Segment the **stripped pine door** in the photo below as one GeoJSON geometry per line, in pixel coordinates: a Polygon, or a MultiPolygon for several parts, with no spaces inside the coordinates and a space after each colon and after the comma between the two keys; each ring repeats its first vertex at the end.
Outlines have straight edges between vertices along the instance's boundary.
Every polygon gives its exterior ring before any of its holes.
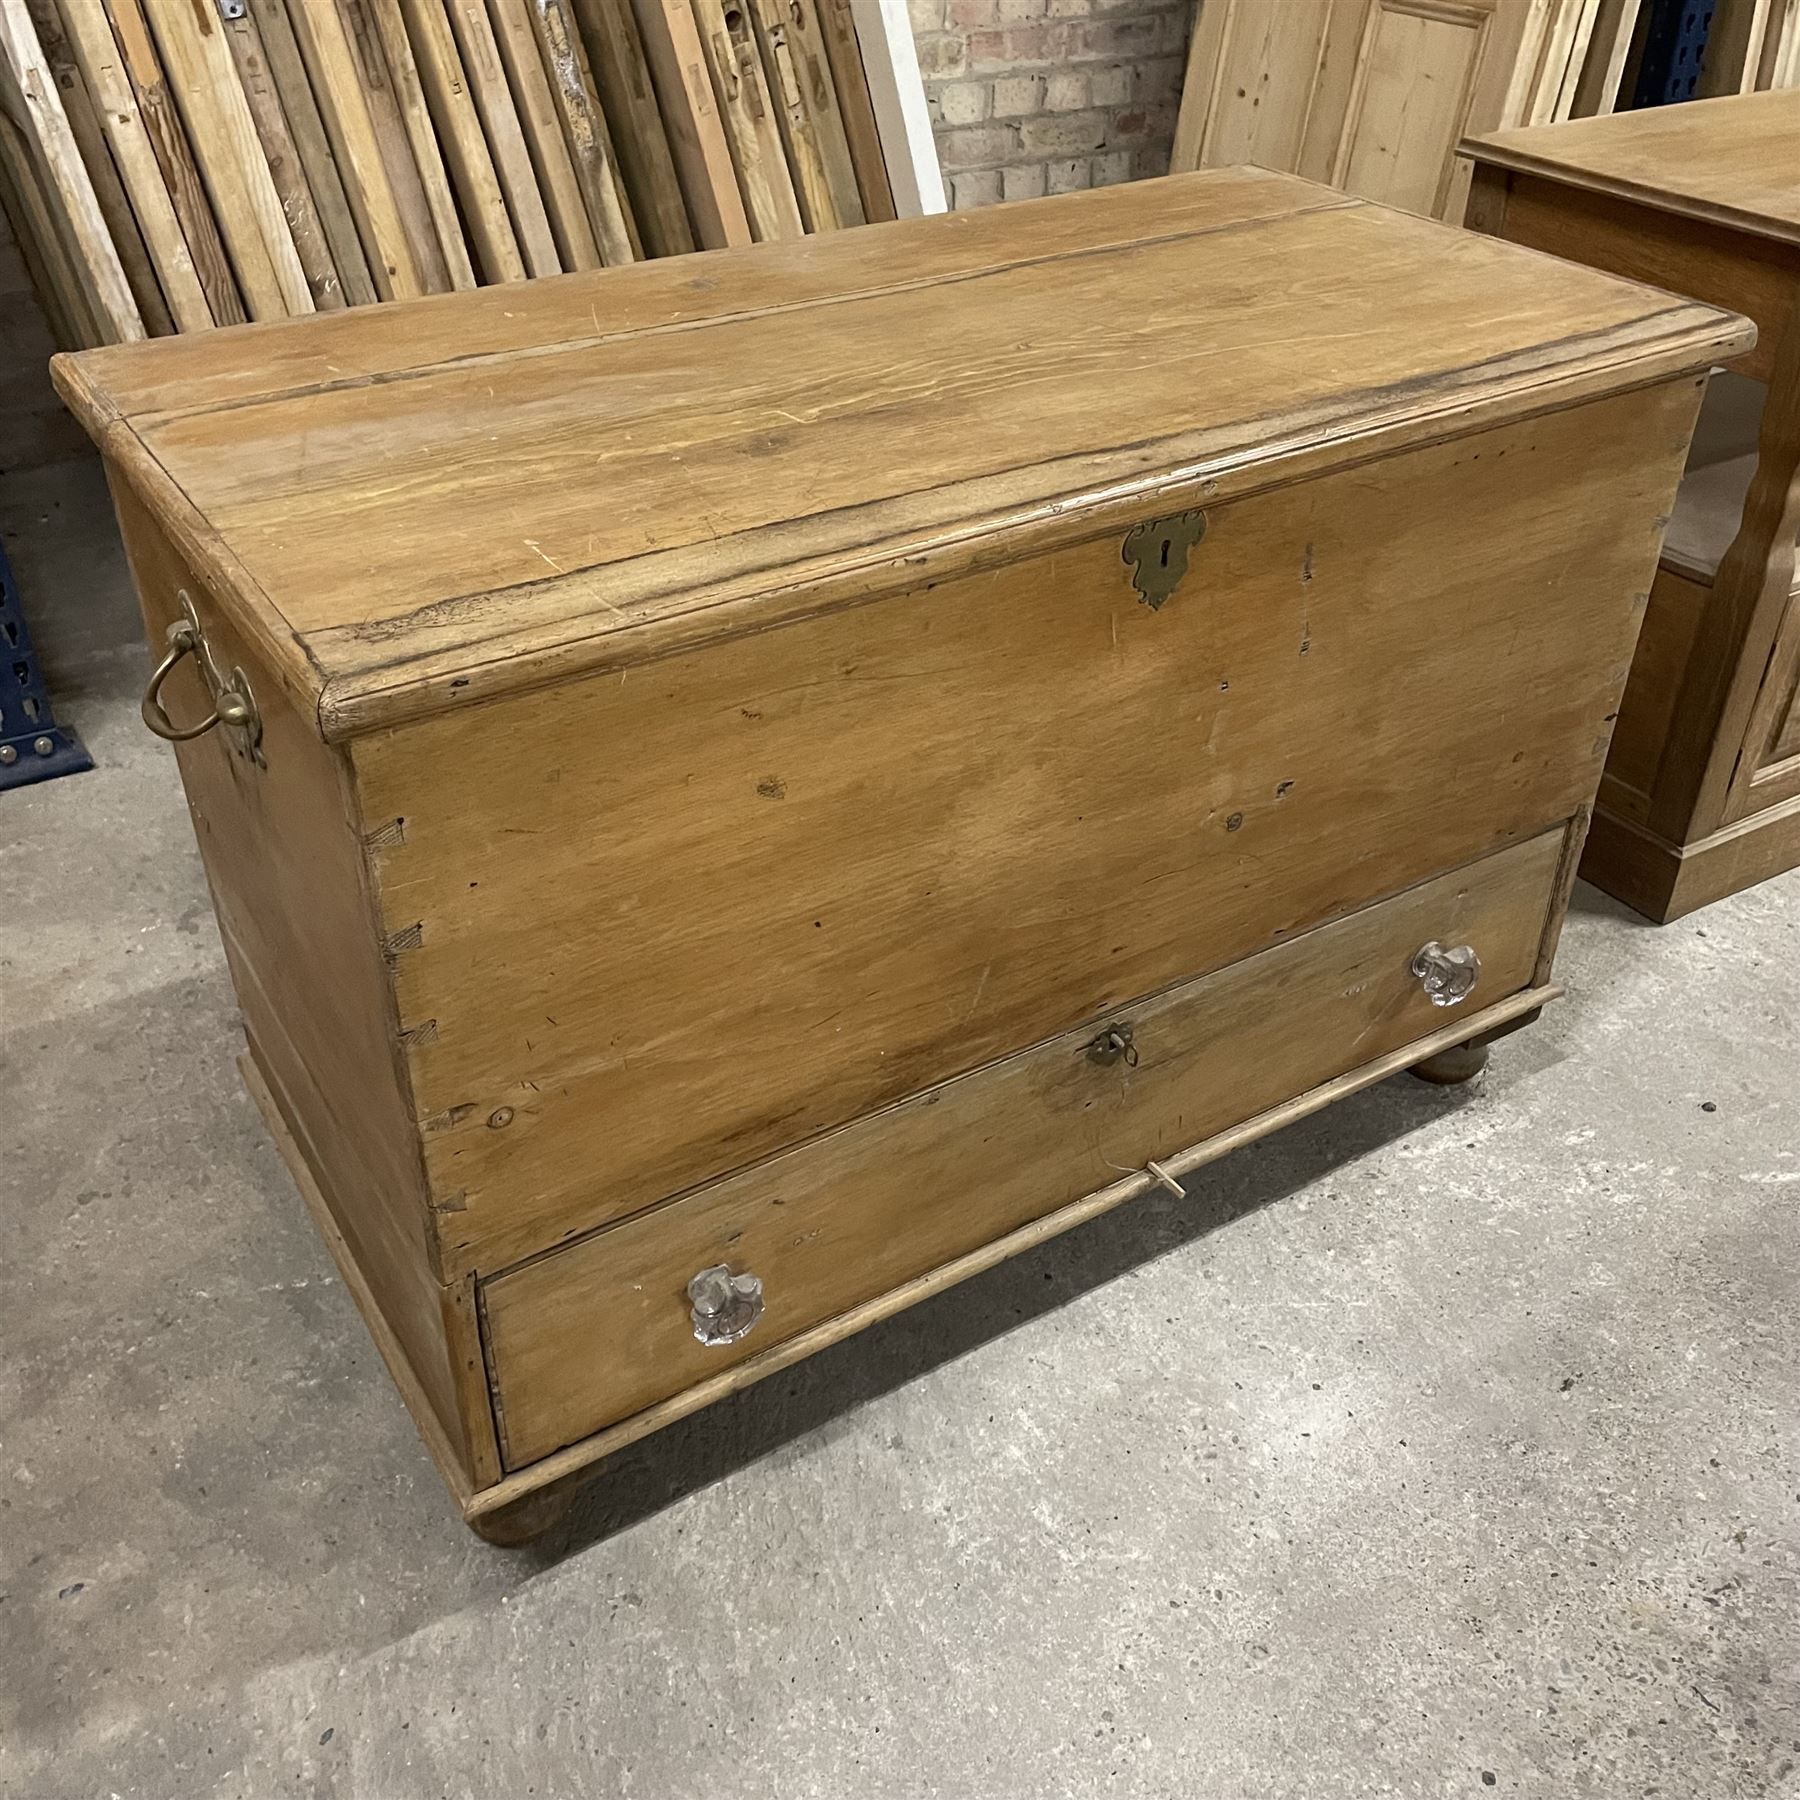
{"type": "Polygon", "coordinates": [[[1302,174],[1407,211],[1443,217],[1459,216],[1469,177],[1454,151],[1462,133],[1500,125],[1535,0],[1205,0],[1195,31],[1172,161],[1176,169],[1244,162],[1302,174]]]}

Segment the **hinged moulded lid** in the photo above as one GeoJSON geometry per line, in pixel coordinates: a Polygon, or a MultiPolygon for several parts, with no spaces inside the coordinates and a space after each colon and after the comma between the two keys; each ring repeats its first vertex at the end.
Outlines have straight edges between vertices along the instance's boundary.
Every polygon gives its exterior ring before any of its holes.
{"type": "Polygon", "coordinates": [[[1238,168],[431,299],[104,349],[56,360],[58,388],[331,739],[582,671],[614,669],[690,644],[1096,533],[1361,458],[1704,367],[1748,346],[1752,328],[1733,315],[1269,172],[1238,168]]]}

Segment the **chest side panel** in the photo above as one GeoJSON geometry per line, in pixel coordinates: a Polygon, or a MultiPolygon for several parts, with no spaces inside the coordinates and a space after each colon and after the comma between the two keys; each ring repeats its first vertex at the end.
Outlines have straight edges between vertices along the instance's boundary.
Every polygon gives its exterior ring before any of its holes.
{"type": "Polygon", "coordinates": [[[1697,397],[1686,380],[1220,506],[1170,600],[1154,612],[1137,597],[1117,536],[639,667],[477,707],[356,743],[365,818],[402,820],[375,857],[399,1003],[447,1266],[491,1269],[826,1128],[1563,820],[1592,797],[1697,397]]]}
{"type": "MultiPolygon", "coordinates": [[[[393,1031],[389,982],[341,755],[319,741],[315,724],[287,702],[265,664],[232,628],[210,593],[123,479],[113,479],[113,494],[151,640],[158,646],[188,597],[219,665],[245,674],[262,718],[261,767],[232,748],[223,727],[178,747],[182,778],[240,1010],[258,1069],[456,1457],[469,1461],[469,1431],[446,1336],[443,1292],[430,1272],[425,1182],[393,1031]]],[[[210,702],[190,659],[166,680],[162,699],[178,723],[200,720],[210,702]]]]}

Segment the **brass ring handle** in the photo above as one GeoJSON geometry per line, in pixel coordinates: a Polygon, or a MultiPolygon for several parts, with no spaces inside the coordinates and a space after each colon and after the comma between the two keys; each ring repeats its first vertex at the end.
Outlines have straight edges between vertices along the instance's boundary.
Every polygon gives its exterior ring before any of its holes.
{"type": "Polygon", "coordinates": [[[240,673],[228,682],[214,667],[189,600],[183,595],[184,615],[168,627],[167,652],[150,677],[139,709],[145,725],[157,736],[173,743],[195,740],[221,724],[242,735],[246,747],[254,753],[261,729],[260,718],[240,673]],[[200,663],[204,684],[214,693],[214,711],[191,727],[180,727],[170,718],[159,697],[164,683],[182,660],[191,655],[200,663]]]}

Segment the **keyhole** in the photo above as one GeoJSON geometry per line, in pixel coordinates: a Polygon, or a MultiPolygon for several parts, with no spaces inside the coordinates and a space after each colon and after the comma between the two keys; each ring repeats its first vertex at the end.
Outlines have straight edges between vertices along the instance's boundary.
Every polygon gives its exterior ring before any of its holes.
{"type": "Polygon", "coordinates": [[[1166,569],[1169,563],[1170,554],[1172,547],[1172,540],[1166,537],[1161,541],[1160,560],[1161,566],[1166,569]]]}

